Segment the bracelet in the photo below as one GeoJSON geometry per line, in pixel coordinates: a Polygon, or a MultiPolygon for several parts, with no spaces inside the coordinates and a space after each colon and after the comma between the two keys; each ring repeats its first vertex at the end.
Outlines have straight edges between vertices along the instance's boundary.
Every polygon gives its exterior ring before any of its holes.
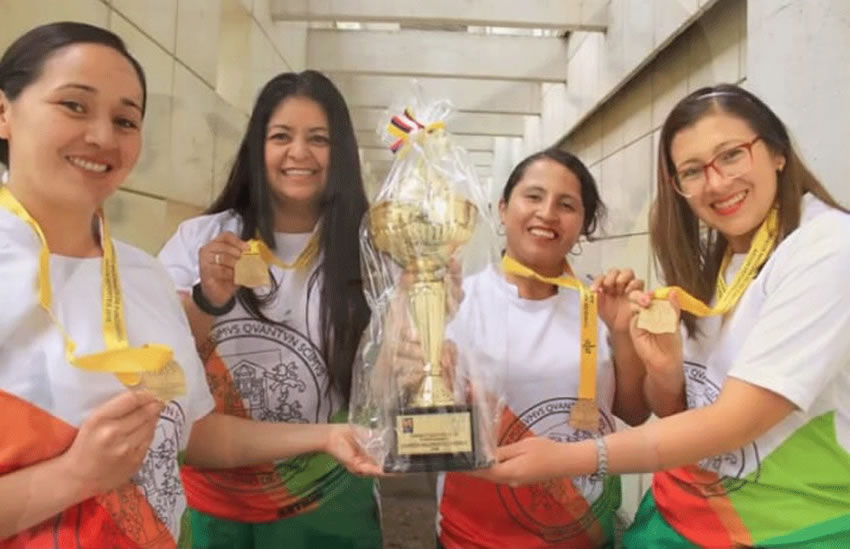
{"type": "Polygon", "coordinates": [[[597,434],[593,436],[597,451],[597,463],[596,474],[602,477],[606,476],[608,473],[608,458],[607,445],[602,435],[597,434]]]}
{"type": "Polygon", "coordinates": [[[192,300],[201,311],[213,316],[221,316],[227,314],[235,307],[236,301],[235,296],[231,298],[228,302],[221,306],[216,306],[209,302],[202,290],[201,283],[199,282],[192,287],[192,300]]]}

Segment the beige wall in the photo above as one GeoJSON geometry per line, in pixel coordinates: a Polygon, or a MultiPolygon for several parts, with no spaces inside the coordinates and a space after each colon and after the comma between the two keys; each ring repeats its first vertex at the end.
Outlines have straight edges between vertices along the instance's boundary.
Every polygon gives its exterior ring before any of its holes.
{"type": "Polygon", "coordinates": [[[0,50],[4,50],[16,37],[37,24],[63,20],[83,21],[108,28],[120,35],[143,66],[148,80],[148,99],[142,156],[122,190],[107,202],[107,213],[117,237],[155,253],[180,221],[201,211],[220,189],[241,137],[256,92],[272,75],[289,70],[303,70],[306,58],[306,29],[304,25],[272,23],[264,0],[0,0],[0,50]]]}
{"type": "MultiPolygon", "coordinates": [[[[676,102],[688,93],[705,85],[722,82],[745,83],[746,73],[747,31],[746,2],[742,0],[719,0],[636,74],[615,94],[567,136],[565,145],[587,164],[597,180],[603,199],[609,210],[602,237],[594,243],[583,243],[582,255],[570,259],[580,273],[598,273],[610,267],[630,267],[652,287],[659,285],[651,256],[648,233],[648,212],[655,195],[655,166],[660,126],[676,102]]],[[[623,510],[633,515],[643,492],[649,487],[651,476],[626,475],[623,479],[623,510]]]]}
{"type": "Polygon", "coordinates": [[[747,3],[749,42],[747,56],[750,60],[749,87],[770,105],[787,125],[808,166],[834,196],[845,206],[850,206],[850,186],[847,176],[850,171],[850,110],[847,99],[850,88],[850,3],[846,0],[788,0],[778,3],[773,0],[751,0],[747,3]]]}
{"type": "Polygon", "coordinates": [[[660,126],[675,103],[689,92],[708,84],[723,82],[744,83],[746,75],[746,3],[739,0],[720,0],[687,30],[679,36],[648,65],[568,136],[565,143],[567,148],[583,159],[597,179],[603,199],[610,209],[601,240],[583,246],[584,251],[575,261],[580,269],[595,273],[605,267],[624,266],[634,268],[638,275],[649,279],[651,284],[657,283],[651,267],[648,240],[648,211],[655,194],[655,161],[660,126]]]}

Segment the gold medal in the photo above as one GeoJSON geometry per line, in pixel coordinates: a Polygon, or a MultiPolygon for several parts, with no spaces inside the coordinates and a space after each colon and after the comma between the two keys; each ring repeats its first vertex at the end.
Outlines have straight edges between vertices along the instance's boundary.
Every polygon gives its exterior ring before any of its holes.
{"type": "Polygon", "coordinates": [[[585,398],[580,398],[572,408],[569,413],[569,425],[577,430],[581,430],[595,432],[599,431],[600,421],[600,413],[598,408],[593,400],[585,398]]]}
{"type": "Polygon", "coordinates": [[[238,285],[250,288],[267,287],[271,285],[271,280],[268,268],[268,264],[263,260],[257,240],[249,241],[250,249],[242,254],[240,258],[236,263],[234,269],[234,282],[238,285]]]}
{"type": "Polygon", "coordinates": [[[166,363],[159,371],[147,371],[142,373],[140,383],[134,388],[148,390],[159,400],[166,403],[176,399],[186,394],[186,382],[184,372],[182,368],[174,359],[166,363]]]}
{"type": "Polygon", "coordinates": [[[234,282],[238,285],[251,288],[271,286],[271,278],[268,269],[271,264],[285,270],[291,269],[300,270],[310,265],[318,255],[319,247],[319,232],[315,231],[305,247],[292,263],[285,263],[278,259],[261,239],[248,240],[249,250],[243,253],[235,266],[234,282]]]}
{"type": "Polygon", "coordinates": [[[674,333],[678,328],[678,318],[676,313],[669,301],[660,299],[653,299],[648,307],[639,311],[637,322],[637,327],[655,334],[674,333]]]}
{"type": "Polygon", "coordinates": [[[779,214],[777,209],[773,207],[754,235],[749,249],[741,267],[729,286],[725,283],[724,274],[732,255],[731,248],[726,250],[717,276],[716,287],[717,302],[713,307],[704,303],[680,287],[672,286],[659,288],[653,292],[653,298],[665,300],[675,289],[681,309],[700,317],[706,317],[724,314],[733,309],[772,252],[779,235],[779,214]]]}

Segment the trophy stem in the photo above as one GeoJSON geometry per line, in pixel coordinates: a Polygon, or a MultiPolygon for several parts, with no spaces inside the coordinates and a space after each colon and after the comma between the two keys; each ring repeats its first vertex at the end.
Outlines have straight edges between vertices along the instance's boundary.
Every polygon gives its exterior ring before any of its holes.
{"type": "Polygon", "coordinates": [[[421,347],[426,361],[425,378],[421,384],[412,405],[422,407],[446,406],[454,404],[452,392],[442,375],[440,361],[444,335],[446,296],[445,282],[441,281],[422,281],[423,276],[412,285],[409,299],[415,327],[419,335],[421,347]]]}

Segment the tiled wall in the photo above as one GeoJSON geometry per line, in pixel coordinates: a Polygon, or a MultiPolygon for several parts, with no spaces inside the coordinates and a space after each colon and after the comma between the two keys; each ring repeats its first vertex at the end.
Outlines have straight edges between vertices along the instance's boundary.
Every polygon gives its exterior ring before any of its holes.
{"type": "Polygon", "coordinates": [[[565,126],[561,133],[571,131],[593,111],[626,83],[636,73],[644,69],[647,63],[658,52],[666,48],[673,39],[699,19],[719,0],[609,0],[607,7],[608,26],[605,33],[593,32],[575,32],[570,34],[568,42],[568,63],[566,69],[567,92],[564,112],[565,126]]]}
{"type": "Polygon", "coordinates": [[[850,3],[846,0],[786,0],[780,3],[773,0],[748,0],[748,57],[751,61],[748,81],[751,89],[769,104],[786,124],[810,169],[844,206],[850,206],[850,184],[846,175],[850,172],[850,110],[847,99],[850,88],[850,3]]]}
{"type": "MultiPolygon", "coordinates": [[[[675,103],[691,91],[708,84],[722,82],[744,83],[746,78],[747,21],[746,2],[742,0],[719,0],[673,41],[618,92],[571,133],[566,140],[565,146],[584,160],[596,178],[609,212],[599,241],[582,244],[582,254],[570,259],[580,273],[598,273],[612,267],[630,267],[652,287],[659,285],[651,256],[648,233],[648,212],[655,195],[655,168],[660,126],[675,103]]],[[[641,495],[649,487],[650,475],[624,477],[624,511],[633,515],[641,495]]]]}
{"type": "Polygon", "coordinates": [[[746,2],[739,0],[720,0],[687,30],[679,36],[616,94],[566,138],[566,147],[583,159],[597,179],[603,199],[610,210],[599,241],[583,244],[583,253],[574,260],[579,269],[594,272],[613,266],[629,266],[652,284],[656,283],[650,264],[648,237],[648,211],[655,194],[655,164],[660,126],[675,103],[691,91],[711,83],[726,82],[743,83],[746,76],[746,2]]]}
{"type": "Polygon", "coordinates": [[[272,23],[264,0],[0,0],[0,51],[4,50],[16,37],[37,24],[63,20],[82,21],[108,28],[122,37],[147,72],[148,99],[142,155],[123,189],[107,202],[107,213],[118,238],[155,253],[180,221],[203,210],[220,190],[242,135],[256,92],[272,75],[289,70],[303,70],[306,58],[306,29],[304,25],[272,23]]]}

